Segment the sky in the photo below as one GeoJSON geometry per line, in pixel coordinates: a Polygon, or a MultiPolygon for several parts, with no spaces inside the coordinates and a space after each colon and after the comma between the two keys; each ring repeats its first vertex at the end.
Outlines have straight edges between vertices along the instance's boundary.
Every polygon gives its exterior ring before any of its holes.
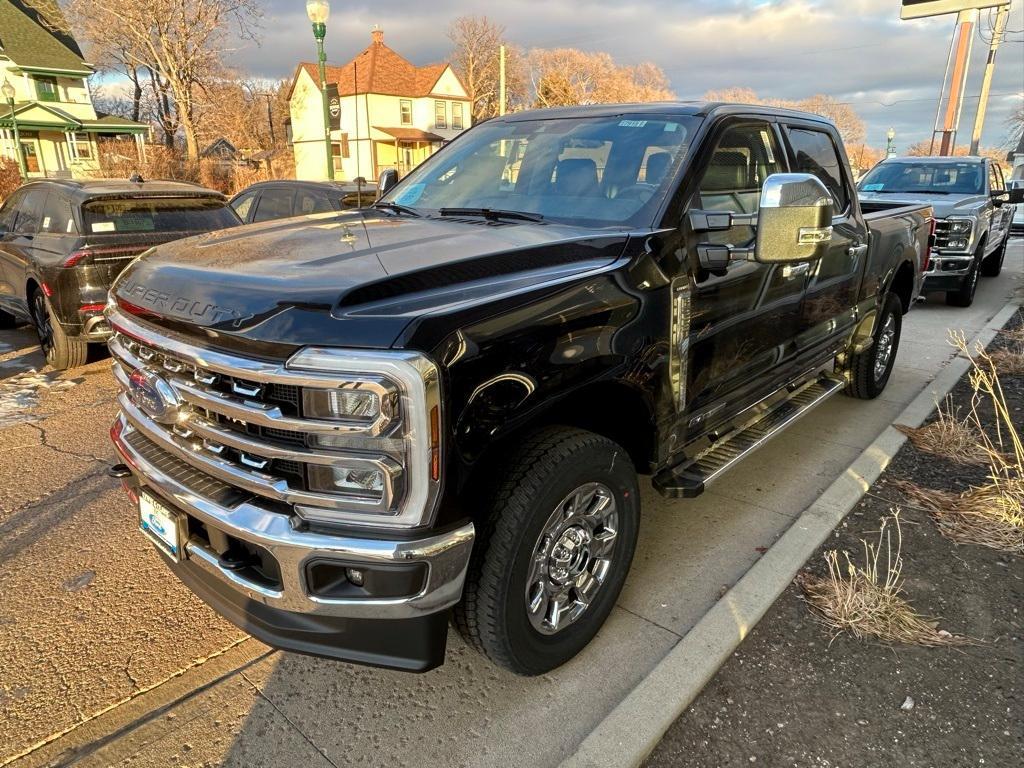
{"type": "MultiPolygon", "coordinates": [[[[852,105],[866,123],[868,144],[883,147],[888,127],[895,128],[897,151],[930,136],[955,16],[901,22],[897,0],[519,0],[491,3],[469,0],[345,0],[333,0],[326,41],[327,57],[331,63],[344,63],[368,44],[372,25],[382,26],[386,44],[417,65],[444,60],[451,49],[445,32],[449,22],[460,15],[480,14],[505,27],[508,41],[522,47],[567,47],[608,51],[621,65],[652,61],[665,71],[679,99],[699,99],[709,90],[735,86],[749,87],[761,95],[794,100],[823,92],[852,105]]],[[[315,48],[303,0],[263,0],[262,43],[242,42],[229,56],[229,64],[252,76],[270,78],[290,77],[298,60],[314,60],[315,48]]],[[[1024,0],[1013,0],[1006,41],[999,49],[982,146],[1005,144],[1008,137],[1007,117],[1024,101],[1024,0]]],[[[963,144],[970,141],[988,44],[976,35],[959,134],[963,144]]],[[[980,30],[990,29],[990,11],[981,11],[980,30]]]]}

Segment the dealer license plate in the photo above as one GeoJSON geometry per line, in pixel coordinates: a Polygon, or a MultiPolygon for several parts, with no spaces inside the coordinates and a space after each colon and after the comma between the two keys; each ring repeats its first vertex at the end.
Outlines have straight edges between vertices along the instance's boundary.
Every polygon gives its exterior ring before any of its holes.
{"type": "Polygon", "coordinates": [[[183,533],[183,528],[181,515],[168,508],[150,495],[142,492],[139,497],[139,520],[140,529],[166,554],[177,562],[182,559],[183,533]]]}

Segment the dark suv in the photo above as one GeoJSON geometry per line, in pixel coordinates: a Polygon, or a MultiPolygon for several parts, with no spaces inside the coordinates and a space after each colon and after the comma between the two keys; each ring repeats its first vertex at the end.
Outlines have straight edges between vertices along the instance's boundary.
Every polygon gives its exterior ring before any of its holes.
{"type": "Polygon", "coordinates": [[[104,342],[111,332],[103,314],[109,285],[133,258],[154,245],[195,234],[239,225],[239,220],[221,193],[188,183],[164,181],[71,180],[39,180],[22,185],[0,208],[0,328],[25,320],[35,325],[47,363],[60,370],[84,364],[89,342],[104,342]]]}
{"type": "Polygon", "coordinates": [[[334,212],[366,206],[374,202],[377,196],[375,184],[358,184],[354,182],[328,182],[284,180],[255,183],[236,194],[229,203],[245,224],[310,214],[334,212]]]}

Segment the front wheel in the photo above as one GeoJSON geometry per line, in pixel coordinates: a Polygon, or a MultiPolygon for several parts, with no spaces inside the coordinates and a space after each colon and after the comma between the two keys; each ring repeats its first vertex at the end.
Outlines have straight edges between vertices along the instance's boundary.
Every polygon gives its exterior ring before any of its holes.
{"type": "Polygon", "coordinates": [[[901,336],[903,310],[901,302],[894,294],[887,293],[873,333],[873,343],[863,352],[852,355],[848,366],[849,380],[845,391],[848,395],[860,399],[873,399],[879,396],[885,388],[890,377],[895,361],[901,336]]]}
{"type": "Polygon", "coordinates": [[[970,307],[974,301],[981,268],[981,255],[984,246],[982,245],[972,261],[970,270],[964,278],[959,290],[946,292],[946,305],[960,307],[970,307]]]}
{"type": "Polygon", "coordinates": [[[1000,274],[1004,261],[1010,235],[1007,233],[998,249],[991,254],[982,262],[981,271],[981,275],[987,277],[995,277],[1000,274]]]}
{"type": "Polygon", "coordinates": [[[639,497],[636,474],[629,456],[621,447],[600,435],[566,427],[551,427],[538,432],[527,439],[507,465],[489,502],[490,512],[471,559],[462,602],[455,609],[455,625],[470,644],[498,664],[520,675],[540,675],[568,661],[588,644],[607,618],[620,592],[633,557],[639,525],[639,497]]]}

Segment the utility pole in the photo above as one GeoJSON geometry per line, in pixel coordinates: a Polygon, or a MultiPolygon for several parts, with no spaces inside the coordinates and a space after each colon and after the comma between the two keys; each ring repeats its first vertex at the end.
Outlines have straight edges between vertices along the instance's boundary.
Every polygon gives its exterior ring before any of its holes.
{"type": "Polygon", "coordinates": [[[503,44],[499,46],[499,116],[505,115],[507,99],[506,92],[506,46],[503,44]]]}
{"type": "Polygon", "coordinates": [[[985,69],[972,137],[970,155],[977,155],[979,151],[980,141],[984,123],[994,69],[995,57],[1002,38],[1004,34],[1009,12],[1009,5],[999,7],[993,29],[991,42],[985,69]]]}

